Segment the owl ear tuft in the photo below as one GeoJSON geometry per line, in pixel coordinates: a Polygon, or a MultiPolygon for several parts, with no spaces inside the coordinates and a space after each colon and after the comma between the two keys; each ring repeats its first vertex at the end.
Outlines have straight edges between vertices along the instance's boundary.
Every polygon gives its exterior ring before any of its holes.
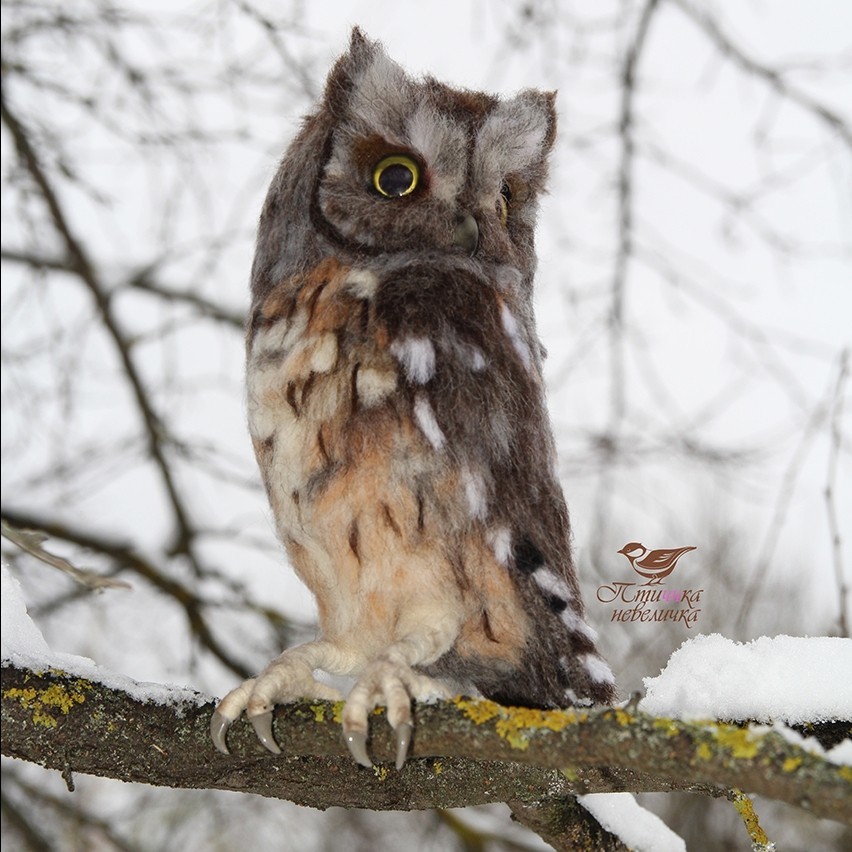
{"type": "Polygon", "coordinates": [[[348,91],[364,68],[368,66],[378,49],[378,43],[369,39],[359,27],[355,26],[351,32],[349,49],[339,57],[329,73],[326,83],[326,100],[332,100],[339,93],[348,91]]]}
{"type": "Polygon", "coordinates": [[[546,161],[555,138],[556,126],[555,93],[531,89],[527,89],[508,99],[500,101],[492,111],[478,132],[477,145],[482,152],[490,152],[498,165],[497,170],[501,175],[513,172],[524,174],[537,192],[543,190],[546,174],[546,161]]]}
{"type": "Polygon", "coordinates": [[[369,50],[374,43],[370,40],[359,26],[355,25],[351,30],[350,39],[349,52],[354,53],[365,49],[369,50]]]}
{"type": "Polygon", "coordinates": [[[352,29],[350,37],[350,42],[348,51],[340,59],[348,59],[354,68],[360,67],[369,64],[377,53],[384,52],[379,42],[369,38],[361,28],[356,25],[352,29]]]}
{"type": "Polygon", "coordinates": [[[549,151],[555,139],[557,123],[556,102],[557,91],[544,91],[533,89],[527,89],[520,92],[514,99],[517,105],[515,110],[517,118],[522,120],[529,130],[535,127],[540,135],[538,146],[544,152],[549,151]]]}
{"type": "Polygon", "coordinates": [[[338,59],[328,77],[325,90],[324,105],[339,121],[344,119],[358,123],[364,128],[369,128],[374,132],[378,129],[397,129],[394,121],[407,114],[410,103],[408,79],[402,67],[389,58],[381,42],[369,39],[357,25],[351,32],[349,50],[338,59]]]}
{"type": "Polygon", "coordinates": [[[336,115],[343,114],[351,94],[365,74],[379,59],[385,57],[384,49],[380,43],[369,38],[359,26],[353,26],[348,50],[339,57],[328,76],[325,91],[325,101],[336,115]]]}

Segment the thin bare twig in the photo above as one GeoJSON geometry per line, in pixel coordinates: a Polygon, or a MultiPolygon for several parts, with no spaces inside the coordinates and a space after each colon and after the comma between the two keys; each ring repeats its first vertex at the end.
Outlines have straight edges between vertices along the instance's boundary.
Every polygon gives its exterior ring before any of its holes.
{"type": "Polygon", "coordinates": [[[621,74],[621,97],[618,132],[621,149],[617,176],[618,242],[613,271],[611,305],[609,317],[611,356],[611,376],[610,421],[613,434],[617,433],[619,424],[625,413],[624,359],[623,346],[624,307],[628,268],[633,256],[634,238],[634,174],[636,155],[635,126],[635,103],[639,89],[637,73],[653,15],[658,6],[658,0],[648,0],[642,10],[633,40],[625,56],[621,74]]]}
{"type": "MultiPolygon", "coordinates": [[[[35,812],[30,805],[25,816],[18,811],[20,817],[25,818],[30,830],[19,822],[17,827],[29,837],[37,834],[37,825],[41,825],[44,817],[41,808],[47,808],[73,827],[78,837],[81,832],[91,840],[98,849],[111,848],[120,852],[140,852],[140,847],[121,838],[108,821],[95,816],[86,809],[68,801],[68,797],[61,798],[51,794],[38,786],[28,783],[15,772],[3,771],[4,784],[8,783],[11,789],[17,788],[28,798],[42,807],[35,812]],[[35,824],[31,822],[35,817],[35,824]]],[[[4,796],[3,801],[4,816],[7,808],[16,808],[10,797],[4,796]]],[[[45,847],[46,852],[51,851],[57,847],[49,843],[45,847]]],[[[30,849],[42,848],[30,846],[30,849]]]]}
{"type": "Polygon", "coordinates": [[[3,520],[0,524],[2,536],[36,559],[57,569],[67,574],[78,583],[93,590],[108,588],[131,588],[130,583],[105,577],[91,570],[77,568],[68,560],[49,551],[42,546],[43,542],[47,540],[48,536],[40,531],[29,529],[21,529],[14,527],[3,520]]]}
{"type": "Polygon", "coordinates": [[[780,483],[772,515],[765,534],[759,557],[749,582],[747,590],[743,595],[735,623],[738,630],[743,631],[754,603],[759,599],[759,591],[769,573],[780,537],[781,531],[796,487],[796,483],[806,458],[819,434],[820,427],[824,424],[829,414],[833,400],[833,395],[819,401],[812,410],[780,483]]]}
{"type": "Polygon", "coordinates": [[[157,467],[168,496],[176,527],[173,551],[187,556],[198,571],[198,567],[191,546],[193,531],[163,446],[164,427],[153,406],[143,380],[132,357],[130,345],[112,309],[109,296],[81,242],[77,239],[63,208],[37,153],[31,145],[27,131],[9,106],[3,90],[0,94],[0,115],[11,135],[17,152],[37,187],[48,210],[52,222],[68,253],[68,263],[93,297],[104,326],[112,339],[131,389],[147,435],[149,452],[157,467]]]}
{"type": "Polygon", "coordinates": [[[714,17],[687,0],[669,0],[699,27],[715,46],[719,52],[749,74],[761,80],[778,95],[804,109],[834,132],[845,146],[852,149],[852,127],[841,115],[788,82],[783,73],[752,57],[742,48],[734,43],[723,31],[714,17]]]}
{"type": "Polygon", "coordinates": [[[831,436],[826,485],[824,493],[838,595],[839,616],[838,616],[840,636],[849,637],[849,627],[847,615],[849,596],[849,590],[843,564],[840,527],[835,499],[837,475],[839,464],[839,454],[841,443],[841,423],[845,386],[848,375],[850,351],[847,349],[842,352],[834,396],[834,403],[830,427],[831,436]]]}
{"type": "Polygon", "coordinates": [[[208,300],[189,290],[179,290],[160,283],[153,280],[143,273],[130,280],[129,286],[137,290],[151,294],[169,302],[186,304],[196,309],[199,315],[207,317],[242,331],[244,326],[245,318],[241,312],[231,311],[208,300]]]}
{"type": "Polygon", "coordinates": [[[56,539],[60,539],[101,554],[121,566],[132,571],[177,603],[184,612],[191,629],[201,645],[239,677],[246,678],[253,674],[248,668],[230,654],[213,633],[204,612],[205,603],[187,586],[169,577],[155,565],[138,554],[127,544],[95,533],[72,529],[62,524],[29,515],[3,507],[2,520],[14,527],[37,529],[56,539]]]}
{"type": "MultiPolygon", "coordinates": [[[[621,73],[621,94],[618,136],[620,143],[620,156],[617,174],[617,196],[618,218],[617,246],[611,282],[611,300],[607,324],[610,355],[610,412],[606,434],[600,436],[599,449],[611,460],[619,453],[619,437],[626,409],[624,317],[626,285],[634,248],[634,175],[636,152],[634,111],[638,88],[637,73],[653,15],[658,6],[658,0],[647,0],[641,12],[631,44],[625,55],[621,73]]],[[[595,541],[602,542],[606,536],[608,512],[606,506],[613,491],[614,467],[609,465],[602,476],[597,491],[595,518],[595,541]]]]}

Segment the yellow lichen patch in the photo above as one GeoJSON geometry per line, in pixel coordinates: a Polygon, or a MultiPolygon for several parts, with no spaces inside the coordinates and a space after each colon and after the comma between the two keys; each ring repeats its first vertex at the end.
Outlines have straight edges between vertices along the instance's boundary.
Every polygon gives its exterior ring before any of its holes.
{"type": "Polygon", "coordinates": [[[838,773],[843,779],[847,781],[852,782],[852,766],[843,765],[838,768],[838,773]]]}
{"type": "Polygon", "coordinates": [[[381,781],[385,781],[388,775],[388,769],[383,766],[374,766],[373,768],[375,777],[381,781]]]}
{"type": "Polygon", "coordinates": [[[443,767],[441,761],[435,761],[433,766],[434,774],[437,775],[441,774],[443,767]]]}
{"type": "Polygon", "coordinates": [[[325,706],[323,705],[312,704],[309,708],[313,711],[314,717],[314,721],[320,723],[325,722],[325,706]]]}
{"type": "Polygon", "coordinates": [[[74,706],[85,701],[85,691],[92,690],[92,683],[78,678],[73,684],[56,683],[42,689],[30,687],[22,688],[11,688],[3,692],[4,697],[17,701],[24,708],[32,712],[32,723],[49,728],[57,728],[57,714],[67,715],[74,706]]]}
{"type": "Polygon", "coordinates": [[[557,710],[538,710],[526,708],[512,708],[505,711],[495,725],[497,733],[514,747],[523,750],[529,745],[529,736],[537,730],[544,730],[560,731],[569,725],[574,724],[582,718],[587,718],[587,714],[578,714],[573,711],[557,710]]]}
{"type": "Polygon", "coordinates": [[[477,700],[466,699],[458,696],[452,700],[458,708],[464,713],[466,717],[476,724],[481,724],[488,721],[497,716],[500,710],[500,705],[488,700],[477,700]]]}
{"type": "Polygon", "coordinates": [[[680,732],[680,728],[674,720],[665,718],[655,718],[653,722],[653,727],[663,731],[667,737],[672,737],[677,736],[680,732]]]}
{"type": "Polygon", "coordinates": [[[751,801],[741,790],[731,790],[731,800],[743,821],[755,848],[765,848],[769,845],[769,840],[759,823],[758,818],[751,801]]]}
{"type": "Polygon", "coordinates": [[[338,724],[342,724],[342,715],[345,702],[343,701],[336,701],[333,706],[333,721],[338,724]]]}
{"type": "Polygon", "coordinates": [[[24,708],[29,708],[37,695],[35,688],[28,687],[26,688],[11,688],[3,691],[3,696],[19,702],[24,708]]]}
{"type": "Polygon", "coordinates": [[[470,720],[478,725],[496,718],[495,729],[500,737],[508,741],[513,748],[523,750],[527,748],[531,735],[540,730],[560,731],[569,725],[584,721],[588,718],[588,713],[569,710],[541,710],[526,708],[508,708],[486,700],[471,700],[456,698],[454,702],[470,720]]]}
{"type": "Polygon", "coordinates": [[[789,757],[782,763],[782,768],[784,772],[789,773],[794,772],[803,762],[803,757],[789,757]]]}
{"type": "Polygon", "coordinates": [[[508,741],[513,748],[520,750],[525,750],[529,744],[529,740],[528,731],[523,726],[519,726],[515,720],[509,719],[499,719],[496,724],[496,730],[499,736],[508,741]]]}
{"type": "Polygon", "coordinates": [[[756,755],[759,749],[759,742],[753,738],[748,730],[732,726],[720,725],[713,733],[713,737],[736,758],[750,759],[756,755]]]}
{"type": "Polygon", "coordinates": [[[707,743],[702,742],[698,746],[696,751],[698,758],[705,761],[709,761],[712,757],[712,750],[707,743]]]}
{"type": "Polygon", "coordinates": [[[634,715],[619,708],[614,708],[611,715],[620,726],[625,727],[635,724],[637,721],[634,715]]]}

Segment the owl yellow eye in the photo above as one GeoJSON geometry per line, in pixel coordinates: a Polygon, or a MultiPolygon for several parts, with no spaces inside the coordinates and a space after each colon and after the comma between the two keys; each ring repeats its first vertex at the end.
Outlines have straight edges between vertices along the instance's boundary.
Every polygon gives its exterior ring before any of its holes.
{"type": "Polygon", "coordinates": [[[405,155],[393,155],[383,158],[375,167],[373,173],[373,186],[382,195],[389,198],[396,198],[406,196],[413,192],[419,183],[420,171],[418,164],[410,157],[405,155]]]}
{"type": "Polygon", "coordinates": [[[509,210],[512,197],[512,192],[507,182],[504,181],[501,187],[500,193],[498,197],[498,211],[502,225],[506,225],[508,218],[509,210]]]}

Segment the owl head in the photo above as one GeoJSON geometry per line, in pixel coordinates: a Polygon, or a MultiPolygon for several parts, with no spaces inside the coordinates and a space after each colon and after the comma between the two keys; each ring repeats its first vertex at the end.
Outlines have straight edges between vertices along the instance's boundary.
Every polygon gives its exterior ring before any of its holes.
{"type": "Polygon", "coordinates": [[[525,90],[510,98],[453,88],[431,78],[414,79],[389,57],[379,43],[369,40],[356,27],[348,50],[331,69],[322,99],[286,153],[273,180],[262,212],[252,279],[253,296],[256,302],[280,281],[334,255],[344,262],[458,262],[487,271],[494,267],[514,269],[518,280],[530,288],[535,265],[534,230],[538,195],[545,186],[548,156],[555,134],[554,93],[525,90]]]}

